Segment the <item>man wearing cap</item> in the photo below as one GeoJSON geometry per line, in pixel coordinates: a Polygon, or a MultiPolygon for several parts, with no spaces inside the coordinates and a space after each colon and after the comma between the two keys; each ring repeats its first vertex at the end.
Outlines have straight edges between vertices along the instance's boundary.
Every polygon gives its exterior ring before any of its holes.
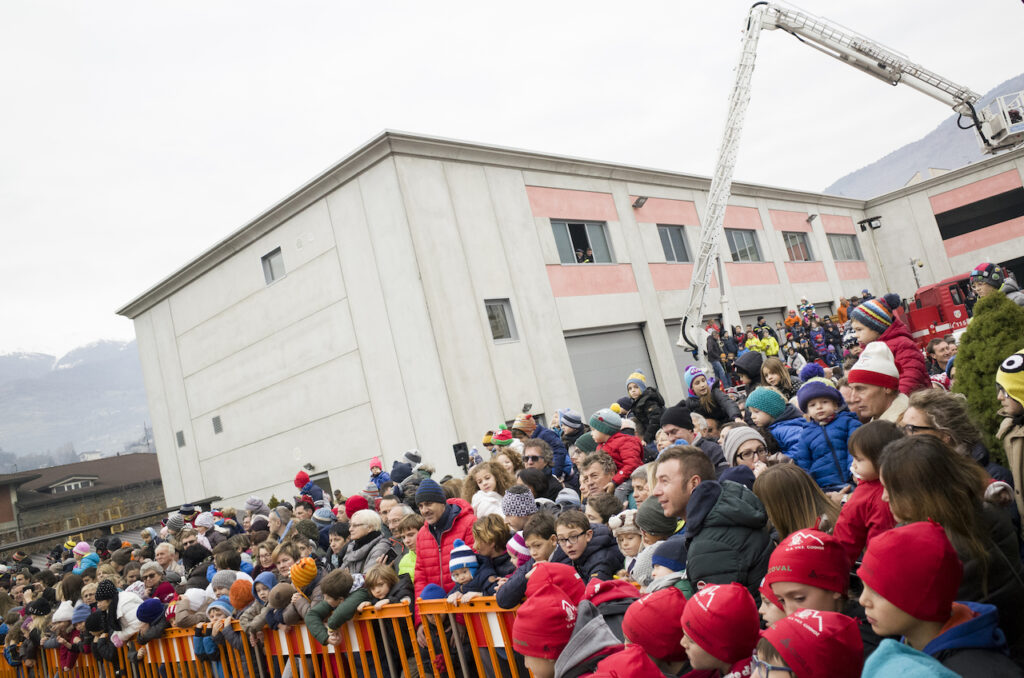
{"type": "MultiPolygon", "coordinates": [[[[415,495],[416,504],[425,522],[417,535],[416,548],[417,557],[414,573],[415,598],[420,598],[423,590],[428,584],[438,584],[446,591],[451,590],[454,584],[450,574],[449,561],[456,540],[461,540],[471,548],[474,544],[473,527],[476,517],[470,504],[460,498],[447,499],[441,486],[431,478],[425,478],[420,482],[415,495]]],[[[417,639],[422,648],[427,646],[425,633],[417,612],[415,618],[417,629],[417,639]]]]}
{"type": "Polygon", "coordinates": [[[848,373],[847,378],[850,386],[851,394],[847,404],[863,423],[878,419],[895,423],[907,408],[909,403],[908,397],[899,391],[900,378],[891,349],[882,341],[874,341],[867,344],[858,360],[848,373]]]}

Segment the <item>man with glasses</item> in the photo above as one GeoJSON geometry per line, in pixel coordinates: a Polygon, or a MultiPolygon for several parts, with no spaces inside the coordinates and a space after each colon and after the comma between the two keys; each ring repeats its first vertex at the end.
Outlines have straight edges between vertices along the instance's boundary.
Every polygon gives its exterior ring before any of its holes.
{"type": "Polygon", "coordinates": [[[767,451],[765,438],[754,428],[747,426],[738,426],[727,430],[723,448],[725,457],[730,469],[743,467],[751,472],[728,470],[721,478],[743,483],[750,487],[756,475],[766,469],[767,451]],[[745,475],[747,482],[743,480],[745,475]]]}

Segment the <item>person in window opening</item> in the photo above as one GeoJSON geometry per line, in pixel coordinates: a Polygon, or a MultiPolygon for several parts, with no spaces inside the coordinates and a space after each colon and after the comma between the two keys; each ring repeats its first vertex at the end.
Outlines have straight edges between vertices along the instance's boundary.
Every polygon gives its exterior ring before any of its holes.
{"type": "Polygon", "coordinates": [[[585,263],[585,256],[583,250],[577,249],[575,251],[576,263],[585,263]]]}
{"type": "Polygon", "coordinates": [[[586,255],[585,258],[584,263],[594,263],[594,254],[592,248],[588,247],[586,251],[586,255]]]}

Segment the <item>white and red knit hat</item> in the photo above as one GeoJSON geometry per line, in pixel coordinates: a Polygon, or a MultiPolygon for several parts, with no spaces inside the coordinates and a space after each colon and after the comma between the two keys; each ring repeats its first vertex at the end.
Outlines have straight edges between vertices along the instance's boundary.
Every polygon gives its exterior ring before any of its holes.
{"type": "Polygon", "coordinates": [[[858,360],[848,373],[847,378],[850,384],[861,383],[894,390],[899,388],[899,373],[892,352],[884,342],[875,341],[867,344],[858,360]]]}

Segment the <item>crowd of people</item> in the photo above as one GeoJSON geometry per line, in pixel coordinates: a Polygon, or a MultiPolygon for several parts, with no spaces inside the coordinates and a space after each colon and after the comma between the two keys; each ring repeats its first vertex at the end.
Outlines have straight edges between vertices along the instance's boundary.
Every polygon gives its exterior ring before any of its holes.
{"type": "Polygon", "coordinates": [[[468,616],[456,618],[441,631],[420,619],[418,601],[441,598],[457,606],[484,595],[516,613],[510,647],[483,654],[488,672],[513,664],[537,678],[556,676],[933,676],[1024,676],[1024,581],[1019,464],[1024,453],[1024,351],[1007,356],[993,379],[1006,418],[1000,430],[1012,471],[993,463],[962,398],[948,391],[956,345],[945,339],[919,351],[895,313],[894,299],[865,295],[842,302],[837,318],[819,318],[806,302],[779,325],[710,332],[712,370],[685,369],[686,397],[670,405],[640,371],[625,376],[622,397],[588,416],[569,407],[551,413],[550,426],[527,412],[485,434],[464,477],[439,476],[428,458],[411,449],[387,466],[374,456],[364,489],[350,496],[322,491],[303,470],[294,475],[294,499],[272,505],[253,495],[240,507],[205,510],[187,504],[129,544],[114,536],[57,547],[47,568],[35,569],[23,552],[0,568],[0,607],[5,657],[10,664],[31,667],[39,647],[57,648],[62,669],[70,670],[83,652],[111,659],[128,640],[135,658],[168,627],[196,627],[195,654],[216,664],[220,645],[259,647],[266,631],[302,624],[324,646],[342,643],[342,626],[367,606],[408,605],[416,634],[381,635],[375,642],[393,649],[468,644],[468,616]]]}

